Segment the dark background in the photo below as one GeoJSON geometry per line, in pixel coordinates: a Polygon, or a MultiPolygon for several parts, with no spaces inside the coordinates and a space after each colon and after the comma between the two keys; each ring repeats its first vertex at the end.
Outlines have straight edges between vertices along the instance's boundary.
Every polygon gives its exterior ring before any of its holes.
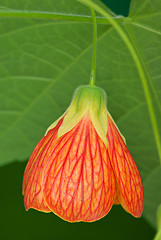
{"type": "MultiPolygon", "coordinates": [[[[91,240],[100,239],[111,239],[113,240],[117,239],[140,240],[144,239],[149,240],[153,239],[155,232],[147,222],[142,218],[136,219],[126,212],[119,206],[114,206],[107,216],[95,223],[77,223],[71,224],[62,220],[53,214],[46,214],[33,210],[25,211],[23,203],[23,197],[21,194],[23,173],[25,168],[26,163],[16,163],[0,168],[0,181],[1,197],[0,204],[1,202],[0,225],[0,240],[20,239],[23,240],[45,240],[54,239],[58,240],[69,239],[93,239],[91,240]]],[[[130,2],[130,0],[102,0],[117,14],[127,16],[130,2]]]]}
{"type": "Polygon", "coordinates": [[[130,2],[132,1],[128,0],[100,0],[103,2],[116,14],[118,15],[122,15],[127,16],[129,11],[130,2]]]}

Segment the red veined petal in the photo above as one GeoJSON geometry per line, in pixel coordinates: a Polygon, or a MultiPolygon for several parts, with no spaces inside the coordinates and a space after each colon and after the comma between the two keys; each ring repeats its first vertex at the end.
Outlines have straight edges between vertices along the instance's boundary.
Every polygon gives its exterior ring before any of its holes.
{"type": "Polygon", "coordinates": [[[37,210],[47,212],[51,212],[50,210],[44,201],[42,193],[42,174],[44,169],[44,165],[48,159],[48,155],[47,151],[49,147],[49,146],[53,146],[56,139],[58,130],[63,120],[63,117],[58,123],[55,128],[51,129],[47,134],[47,135],[42,138],[35,148],[30,158],[25,170],[23,181],[23,186],[24,202],[26,210],[30,209],[28,208],[33,208],[37,210]]]}
{"type": "Polygon", "coordinates": [[[138,169],[131,155],[124,142],[113,121],[110,116],[109,114],[108,117],[108,131],[107,135],[108,139],[108,148],[110,156],[111,162],[117,182],[115,203],[117,204],[119,203],[123,206],[126,211],[130,212],[133,216],[138,217],[140,217],[142,213],[144,205],[144,198],[142,182],[138,169]]]}
{"type": "Polygon", "coordinates": [[[45,168],[43,184],[44,184],[43,194],[48,207],[57,215],[66,220],[71,222],[82,221],[89,222],[98,220],[108,213],[112,206],[115,196],[115,179],[109,158],[107,150],[104,143],[97,133],[89,117],[87,113],[78,124],[71,130],[58,139],[55,149],[50,149],[47,151],[51,152],[48,162],[45,168]]]}

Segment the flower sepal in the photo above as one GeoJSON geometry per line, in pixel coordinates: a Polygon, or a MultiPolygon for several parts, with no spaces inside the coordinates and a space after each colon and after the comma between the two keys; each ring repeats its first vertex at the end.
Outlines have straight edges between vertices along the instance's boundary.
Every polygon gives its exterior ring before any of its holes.
{"type": "MultiPolygon", "coordinates": [[[[105,91],[101,88],[94,86],[87,85],[83,85],[78,87],[75,91],[70,105],[66,112],[62,115],[65,115],[64,118],[63,122],[58,132],[57,139],[64,135],[66,133],[70,131],[86,114],[89,114],[89,116],[98,134],[101,138],[107,147],[107,136],[106,138],[107,132],[107,106],[106,108],[107,99],[105,91]]],[[[56,126],[57,122],[64,116],[62,116],[48,128],[46,134],[51,129],[56,126]]]]}

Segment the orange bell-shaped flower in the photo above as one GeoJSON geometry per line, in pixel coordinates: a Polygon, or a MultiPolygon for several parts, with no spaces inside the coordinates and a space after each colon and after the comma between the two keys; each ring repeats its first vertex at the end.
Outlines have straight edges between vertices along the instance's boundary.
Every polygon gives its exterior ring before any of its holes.
{"type": "Polygon", "coordinates": [[[126,146],[125,141],[115,124],[106,107],[106,95],[103,89],[93,86],[81,86],[76,90],[71,104],[63,116],[50,126],[45,135],[37,145],[34,150],[30,158],[24,173],[23,186],[24,201],[26,210],[30,208],[45,212],[53,212],[65,220],[71,222],[77,222],[81,221],[90,222],[98,220],[107,214],[110,210],[113,204],[121,204],[125,210],[136,217],[140,217],[143,211],[144,201],[143,187],[140,175],[136,165],[131,155],[126,146]]]}

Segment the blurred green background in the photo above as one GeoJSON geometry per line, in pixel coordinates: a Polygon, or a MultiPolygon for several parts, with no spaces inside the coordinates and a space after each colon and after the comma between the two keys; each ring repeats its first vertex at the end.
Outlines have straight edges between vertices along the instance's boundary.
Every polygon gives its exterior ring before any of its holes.
{"type": "MultiPolygon", "coordinates": [[[[131,240],[135,239],[139,240],[144,239],[148,240],[153,239],[155,232],[149,224],[142,218],[136,219],[126,212],[119,206],[114,206],[108,215],[98,222],[92,223],[78,223],[70,224],[60,219],[53,214],[46,214],[33,210],[25,211],[23,203],[23,197],[21,194],[23,173],[27,162],[23,163],[16,163],[0,168],[1,209],[0,236],[0,240],[19,239],[26,240],[55,239],[59,240],[66,239],[94,239],[118,239],[131,240]]],[[[130,0],[102,0],[117,14],[123,15],[127,16],[130,2],[130,0]]]]}

